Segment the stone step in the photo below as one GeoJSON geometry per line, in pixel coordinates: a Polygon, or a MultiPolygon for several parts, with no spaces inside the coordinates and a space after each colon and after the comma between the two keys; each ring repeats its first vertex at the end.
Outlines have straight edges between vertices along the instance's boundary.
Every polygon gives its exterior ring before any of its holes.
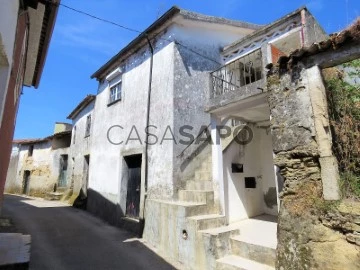
{"type": "Polygon", "coordinates": [[[192,202],[182,201],[170,201],[164,200],[152,199],[153,202],[165,205],[170,208],[176,208],[176,211],[182,215],[180,216],[187,217],[210,214],[214,214],[218,212],[218,209],[212,205],[210,205],[203,203],[192,202]]]}
{"type": "Polygon", "coordinates": [[[276,246],[274,247],[259,244],[255,239],[243,237],[240,233],[240,235],[231,237],[230,239],[232,254],[261,263],[261,264],[265,264],[269,266],[275,267],[276,253],[276,246]]]}
{"type": "Polygon", "coordinates": [[[67,192],[68,188],[66,187],[57,187],[56,190],[56,192],[61,193],[65,193],[66,190],[67,192]]]}
{"type": "Polygon", "coordinates": [[[225,216],[217,214],[211,214],[207,215],[204,215],[189,217],[188,220],[195,223],[196,229],[197,231],[202,230],[224,226],[226,221],[225,216]]]}
{"type": "Polygon", "coordinates": [[[214,199],[214,193],[213,191],[193,190],[179,190],[178,195],[179,201],[191,202],[208,203],[213,203],[214,199]]]}
{"type": "Polygon", "coordinates": [[[186,189],[189,190],[204,190],[208,191],[213,190],[213,185],[212,181],[200,181],[188,180],[190,181],[186,181],[186,189]]]}
{"type": "Polygon", "coordinates": [[[230,225],[224,226],[202,230],[198,231],[201,233],[205,248],[205,253],[212,254],[212,258],[208,258],[210,265],[214,265],[211,268],[215,267],[216,262],[214,261],[231,253],[230,237],[237,235],[240,233],[239,229],[230,225]]]}
{"type": "Polygon", "coordinates": [[[59,192],[50,192],[46,194],[45,198],[46,200],[55,201],[61,200],[61,199],[64,194],[65,193],[59,192]]]}
{"type": "Polygon", "coordinates": [[[267,265],[263,264],[238,256],[233,255],[229,255],[217,260],[216,263],[216,269],[219,270],[275,270],[275,268],[267,265]]]}

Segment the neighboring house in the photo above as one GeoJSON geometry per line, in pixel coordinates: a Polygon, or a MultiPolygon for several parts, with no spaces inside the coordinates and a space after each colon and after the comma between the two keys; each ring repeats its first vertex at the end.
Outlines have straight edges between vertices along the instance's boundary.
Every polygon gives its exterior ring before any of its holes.
{"type": "MultiPolygon", "coordinates": [[[[10,165],[8,171],[5,191],[11,193],[23,194],[35,196],[46,197],[50,199],[57,199],[61,197],[68,188],[68,173],[69,153],[71,138],[71,130],[64,130],[42,139],[14,140],[10,165]]],[[[63,129],[60,127],[55,127],[55,130],[63,129]]]]}
{"type": "Polygon", "coordinates": [[[0,212],[6,177],[11,151],[11,147],[19,101],[23,86],[34,86],[36,89],[39,85],[57,13],[59,0],[46,1],[44,0],[13,0],[11,1],[2,1],[0,5],[0,78],[0,154],[0,212]]]}
{"type": "MultiPolygon", "coordinates": [[[[144,216],[145,198],[172,198],[177,196],[177,191],[181,185],[185,184],[183,175],[194,172],[180,167],[187,156],[179,157],[187,146],[182,144],[177,144],[171,139],[174,132],[184,125],[192,125],[193,129],[188,131],[193,136],[197,136],[203,125],[210,124],[210,116],[204,111],[209,89],[209,72],[217,68],[221,64],[220,48],[259,29],[259,25],[202,15],[173,7],[91,76],[100,82],[94,110],[94,119],[92,133],[91,156],[87,208],[91,212],[107,220],[113,224],[122,224],[126,220],[143,220],[144,216]],[[153,135],[146,138],[145,127],[150,126],[150,132],[158,137],[158,143],[153,135]],[[145,139],[152,145],[144,146],[145,139]],[[200,56],[195,51],[207,57],[200,56]]],[[[189,151],[196,149],[196,145],[190,145],[189,151]]],[[[179,132],[175,133],[176,140],[180,139],[179,132]]]]}
{"type": "Polygon", "coordinates": [[[83,99],[69,115],[67,118],[72,120],[72,136],[69,154],[70,163],[69,174],[68,178],[70,183],[70,188],[72,191],[72,201],[76,199],[75,204],[77,206],[85,208],[86,204],[87,193],[89,172],[90,156],[91,133],[93,118],[93,112],[96,96],[92,95],[88,95],[83,99]]]}

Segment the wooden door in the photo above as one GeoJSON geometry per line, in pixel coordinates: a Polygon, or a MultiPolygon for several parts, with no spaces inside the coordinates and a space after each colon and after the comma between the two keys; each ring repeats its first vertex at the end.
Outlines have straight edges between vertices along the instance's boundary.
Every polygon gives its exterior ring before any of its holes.
{"type": "Polygon", "coordinates": [[[141,165],[142,155],[134,155],[125,158],[127,164],[128,170],[127,196],[126,201],[126,216],[135,218],[139,218],[140,202],[141,177],[141,165]]]}

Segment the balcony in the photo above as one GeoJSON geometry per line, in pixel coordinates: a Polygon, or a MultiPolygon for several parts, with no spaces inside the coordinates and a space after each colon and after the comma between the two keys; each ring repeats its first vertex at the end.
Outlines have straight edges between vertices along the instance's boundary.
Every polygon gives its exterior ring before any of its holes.
{"type": "Polygon", "coordinates": [[[225,94],[229,92],[237,91],[241,91],[244,86],[250,85],[262,79],[263,77],[262,57],[261,50],[259,49],[242,57],[218,69],[211,73],[211,99],[225,94]]]}

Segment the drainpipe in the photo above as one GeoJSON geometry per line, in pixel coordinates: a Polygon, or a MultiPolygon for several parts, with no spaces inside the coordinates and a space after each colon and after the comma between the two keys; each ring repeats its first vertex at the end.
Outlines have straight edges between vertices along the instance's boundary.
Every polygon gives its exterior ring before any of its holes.
{"type": "MultiPolygon", "coordinates": [[[[148,36],[146,35],[147,42],[148,42],[151,54],[150,63],[149,79],[148,88],[147,106],[146,117],[146,128],[149,126],[150,116],[151,95],[152,85],[153,63],[154,49],[148,36]]],[[[149,134],[147,131],[146,135],[145,144],[145,154],[144,152],[145,158],[144,157],[145,165],[145,184],[144,182],[145,187],[145,191],[142,210],[143,209],[141,225],[141,236],[143,231],[145,222],[145,217],[144,219],[145,211],[145,207],[147,195],[148,177],[148,148],[148,144],[149,134]]]]}

